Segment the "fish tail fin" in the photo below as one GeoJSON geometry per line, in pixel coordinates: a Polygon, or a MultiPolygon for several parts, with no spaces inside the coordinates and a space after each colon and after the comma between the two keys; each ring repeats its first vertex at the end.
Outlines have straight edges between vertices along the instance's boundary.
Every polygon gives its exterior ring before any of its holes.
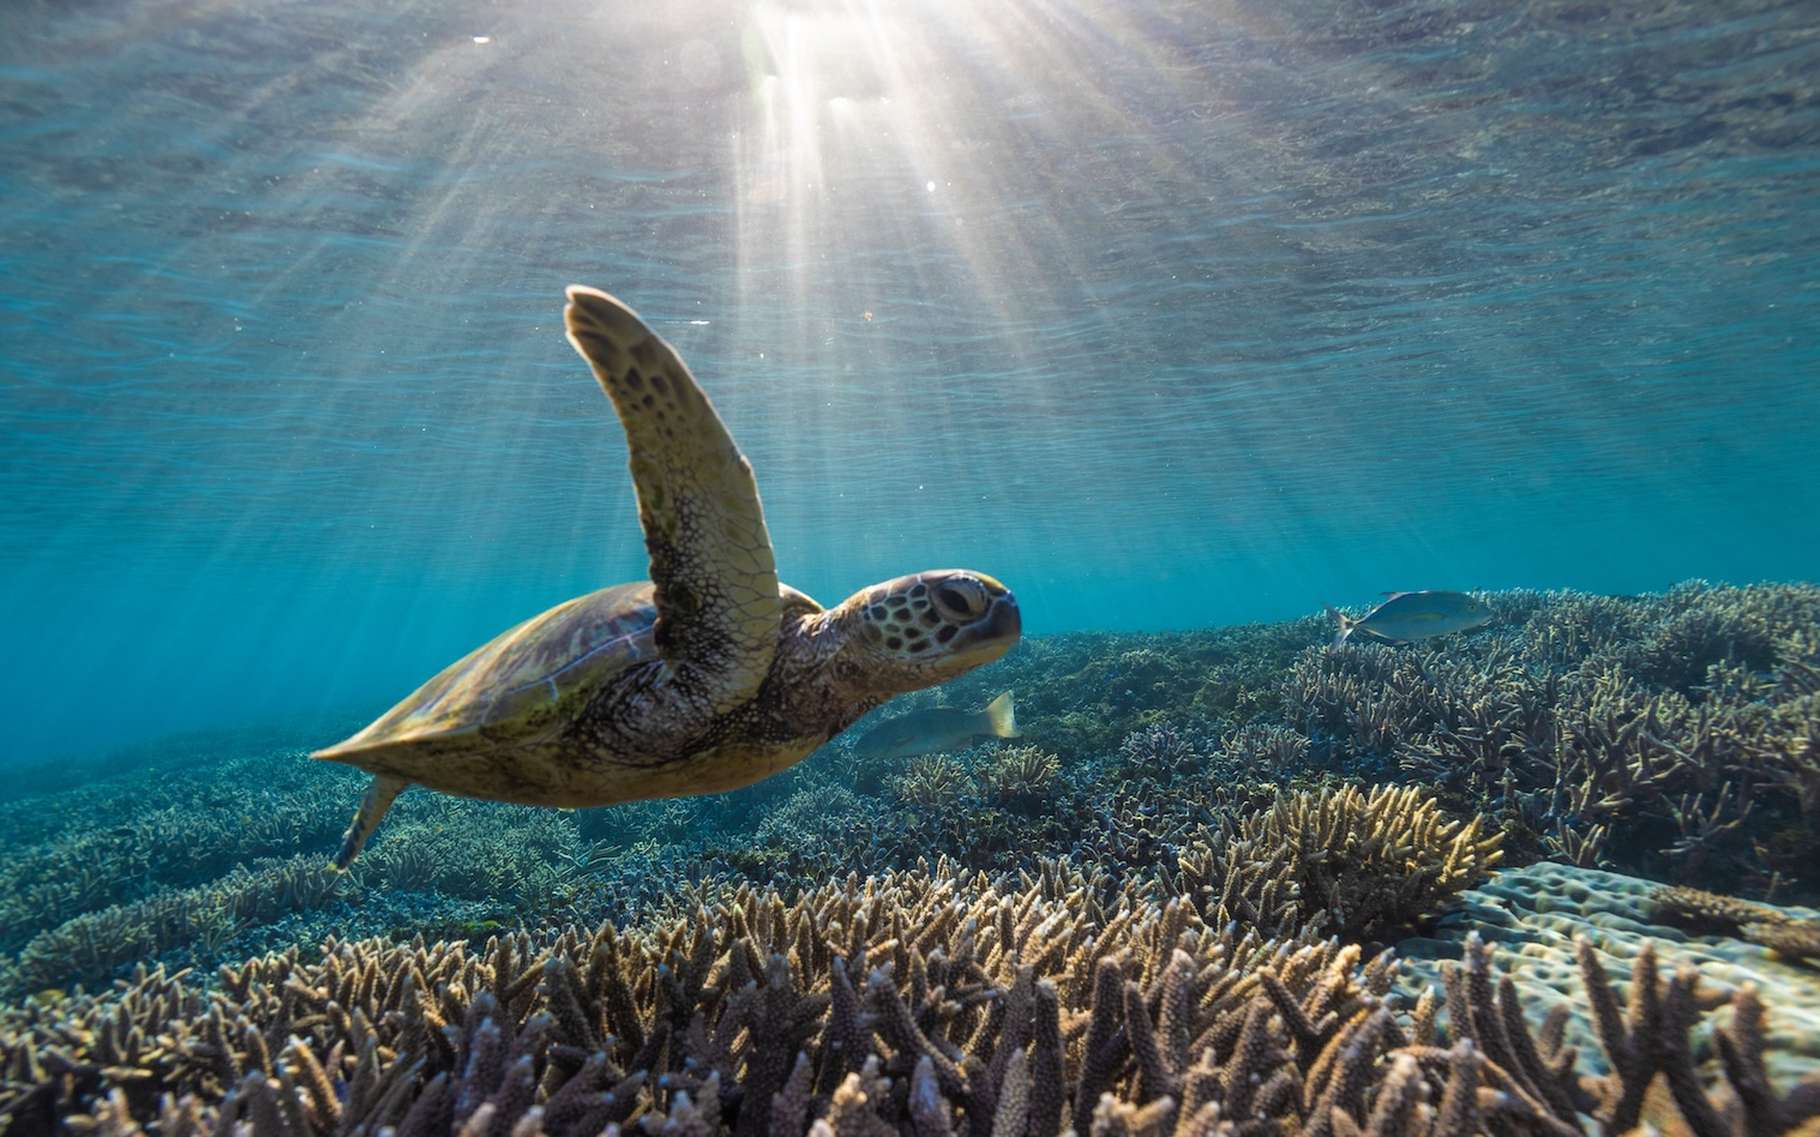
{"type": "Polygon", "coordinates": [[[1335,620],[1337,626],[1335,636],[1331,643],[1329,648],[1338,648],[1346,643],[1354,627],[1356,622],[1329,604],[1326,608],[1327,614],[1335,620]]]}
{"type": "Polygon", "coordinates": [[[1011,738],[1022,737],[1016,721],[1012,690],[1007,690],[989,703],[984,712],[992,735],[1002,738],[1011,738]]]}
{"type": "Polygon", "coordinates": [[[402,779],[387,775],[376,775],[355,814],[342,842],[341,847],[329,867],[333,872],[342,872],[348,869],[397,796],[409,783],[402,779]]]}

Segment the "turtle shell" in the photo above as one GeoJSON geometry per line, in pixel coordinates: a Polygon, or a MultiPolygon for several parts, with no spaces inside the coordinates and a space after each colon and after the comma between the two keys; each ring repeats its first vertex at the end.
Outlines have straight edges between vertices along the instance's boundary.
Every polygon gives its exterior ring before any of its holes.
{"type": "Polygon", "coordinates": [[[364,751],[499,728],[507,734],[528,733],[553,719],[570,720],[572,705],[630,666],[656,658],[654,588],[649,581],[608,587],[560,604],[512,628],[450,665],[358,734],[313,756],[333,760],[355,760],[364,751]]]}

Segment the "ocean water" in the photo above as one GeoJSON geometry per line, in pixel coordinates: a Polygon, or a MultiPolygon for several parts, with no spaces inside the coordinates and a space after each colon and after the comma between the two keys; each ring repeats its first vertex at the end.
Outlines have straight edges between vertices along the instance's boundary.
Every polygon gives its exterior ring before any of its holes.
{"type": "Polygon", "coordinates": [[[562,598],[645,573],[621,436],[606,403],[559,332],[562,287],[587,282],[627,299],[688,359],[756,468],[783,577],[829,604],[867,583],[926,566],[974,566],[1017,590],[1029,632],[1195,627],[1306,614],[1394,589],[1527,587],[1631,594],[1695,577],[1742,582],[1820,577],[1820,277],[1820,15],[1811,3],[1117,3],[1106,0],[541,4],[12,0],[0,16],[0,692],[9,714],[0,763],[33,763],[145,743],[168,733],[377,712],[468,647],[562,598]]]}
{"type": "MultiPolygon", "coordinates": [[[[1820,3],[1436,0],[0,0],[0,1018],[0,1137],[813,1137],[1564,1134],[1794,1135],[1820,1122],[1820,3]],[[369,772],[310,759],[504,627],[647,568],[619,422],[560,329],[570,283],[623,297],[688,360],[757,472],[782,579],[827,602],[919,568],[971,567],[1015,589],[1026,635],[1003,659],[877,708],[785,770],[733,791],[560,810],[405,787],[362,849],[344,836],[369,772]],[[1333,605],[1361,618],[1386,590],[1435,590],[1465,628],[1403,644],[1382,612],[1336,644],[1333,605]]],[[[658,748],[559,755],[643,790],[702,790],[716,768],[658,748]]],[[[523,790],[539,754],[491,751],[497,785],[408,768],[451,791],[523,790]]],[[[764,705],[720,739],[775,726],[764,705]]]]}

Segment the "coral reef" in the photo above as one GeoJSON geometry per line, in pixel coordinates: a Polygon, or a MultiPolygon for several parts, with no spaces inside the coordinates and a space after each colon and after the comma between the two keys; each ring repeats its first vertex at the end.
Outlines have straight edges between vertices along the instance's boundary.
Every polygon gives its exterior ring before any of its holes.
{"type": "Polygon", "coordinates": [[[969,706],[1013,686],[1026,738],[906,761],[863,760],[842,740],[783,775],[730,794],[562,814],[413,792],[348,877],[320,871],[359,790],[354,777],[281,746],[254,757],[230,743],[58,785],[47,771],[0,811],[13,845],[0,872],[0,1104],[10,1130],[302,1137],[397,1128],[400,1137],[591,1132],[963,1133],[1235,1134],[1616,1133],[1641,1122],[1698,1134],[1781,1133],[1811,1112],[1820,1035],[1813,913],[1694,889],[1798,900],[1820,895],[1820,588],[1692,586],[1624,599],[1524,592],[1489,594],[1495,625],[1427,647],[1328,646],[1322,619],[1173,635],[1040,637],[940,697],[969,706]],[[1574,865],[1645,871],[1661,885],[1574,865]],[[1501,946],[1497,977],[1474,936],[1501,946]],[[1667,965],[1698,965],[1698,988],[1667,965]]]}
{"type": "MultiPolygon", "coordinates": [[[[1751,988],[1776,1012],[1766,1031],[1764,1060],[1775,1077],[1788,1080],[1820,1075],[1820,970],[1707,922],[1703,931],[1663,919],[1662,886],[1646,880],[1558,863],[1541,863],[1498,873],[1495,878],[1457,896],[1450,911],[1424,936],[1405,939],[1395,946],[1404,963],[1405,991],[1439,979],[1441,962],[1459,957],[1468,938],[1480,937],[1496,946],[1518,994],[1523,1015],[1538,1027],[1559,1007],[1567,1008],[1564,1039],[1597,1059],[1597,1024],[1589,1015],[1579,985],[1583,964],[1574,940],[1585,939],[1600,968],[1627,990],[1633,982],[1642,952],[1649,947],[1696,968],[1713,999],[1731,999],[1751,988]]],[[[1755,905],[1760,920],[1794,924],[1814,920],[1812,910],[1755,905]]],[[[1695,1032],[1696,1052],[1711,1053],[1715,1044],[1706,1027],[1695,1032]]]]}
{"type": "Polygon", "coordinates": [[[1311,745],[1309,738],[1297,731],[1277,724],[1251,723],[1228,733],[1222,740],[1218,757],[1221,776],[1228,778],[1260,773],[1285,779],[1309,772],[1310,767],[1311,745]]]}
{"type": "Polygon", "coordinates": [[[1201,768],[1207,763],[1207,757],[1196,743],[1171,726],[1160,724],[1153,724],[1128,735],[1120,744],[1117,760],[1118,772],[1127,777],[1145,777],[1167,781],[1201,768]]]}
{"type": "Polygon", "coordinates": [[[930,755],[912,759],[904,774],[894,780],[893,789],[895,796],[907,804],[919,809],[944,810],[955,806],[973,787],[966,770],[960,763],[945,755],[930,755]]]}
{"type": "MultiPolygon", "coordinates": [[[[1008,686],[1016,690],[1019,720],[1025,732],[1067,764],[1112,755],[1130,734],[1156,724],[1174,726],[1190,736],[1218,739],[1225,730],[1257,720],[1276,720],[1280,714],[1283,672],[1301,649],[1331,638],[1331,623],[1319,615],[1292,620],[1163,634],[1074,633],[1030,638],[987,672],[971,674],[945,686],[939,697],[954,705],[978,706],[1008,686]]],[[[938,697],[927,694],[905,701],[911,705],[938,697]]]]}
{"type": "Polygon", "coordinates": [[[141,787],[137,776],[128,780],[107,825],[81,827],[73,810],[67,829],[9,856],[0,872],[0,946],[13,948],[12,958],[0,963],[0,988],[23,992],[107,979],[137,962],[164,959],[178,966],[226,959],[242,934],[288,915],[406,890],[432,891],[451,905],[484,899],[508,913],[562,915],[587,874],[587,850],[572,820],[559,813],[424,794],[406,796],[395,832],[376,842],[350,878],[338,879],[323,871],[329,851],[345,823],[351,781],[339,771],[293,757],[284,791],[269,790],[269,760],[236,759],[190,774],[188,807],[153,789],[133,814],[128,808],[141,787]]]}
{"type": "Polygon", "coordinates": [[[240,931],[257,922],[269,922],[284,914],[321,907],[333,899],[341,882],[319,859],[297,857],[252,868],[238,867],[212,883],[78,916],[36,935],[24,946],[10,970],[12,983],[25,990],[38,990],[67,982],[72,976],[94,979],[179,947],[193,946],[207,955],[217,955],[240,931]]]}
{"type": "MultiPolygon", "coordinates": [[[[1431,649],[1360,645],[1329,652],[1321,620],[1160,636],[1064,636],[1031,640],[985,677],[964,677],[945,698],[966,706],[1013,685],[1029,745],[991,745],[903,762],[864,761],[838,742],[787,774],[733,794],[560,814],[409,793],[338,901],[363,928],[395,926],[376,911],[405,889],[444,899],[452,920],[471,919],[462,905],[490,904],[493,918],[528,922],[622,914],[662,898],[671,882],[726,874],[787,887],[840,874],[906,866],[934,852],[995,872],[1062,854],[1152,875],[1235,816],[1270,812],[1282,791],[1401,780],[1429,788],[1448,814],[1502,831],[1507,861],[1546,857],[1644,872],[1675,883],[1802,899],[1819,889],[1820,821],[1812,808],[1820,632],[1804,624],[1820,607],[1814,588],[1684,586],[1660,597],[1608,598],[1536,593],[1491,594],[1498,625],[1431,649]],[[1244,689],[1215,708],[1210,691],[1244,689]]],[[[217,759],[170,777],[169,764],[0,806],[0,818],[21,835],[0,876],[0,986],[16,991],[104,979],[143,955],[39,950],[22,972],[17,961],[32,939],[72,925],[40,948],[90,935],[105,910],[111,941],[153,947],[172,967],[220,961],[236,937],[189,933],[163,915],[243,866],[330,848],[356,790],[345,773],[287,752],[217,759]]]]}
{"type": "Polygon", "coordinates": [[[1684,928],[1733,935],[1773,949],[1782,955],[1794,958],[1820,957],[1820,919],[1803,918],[1773,906],[1681,886],[1667,886],[1655,889],[1651,895],[1651,911],[1656,918],[1684,928]]]}
{"type": "Polygon", "coordinates": [[[1124,891],[1110,908],[1079,902],[1089,882],[1056,865],[996,882],[942,868],[818,887],[793,901],[745,887],[698,893],[646,925],[499,936],[473,954],[462,943],[331,943],[312,961],[294,949],[223,970],[211,995],[184,976],[142,971],[111,994],[32,1003],[0,1013],[0,1116],[19,1137],[69,1129],[118,1135],[309,1137],[382,1131],[418,1135],[775,1134],[1182,1135],[1621,1134],[1645,1119],[1719,1137],[1776,1137],[1820,1115],[1820,1079],[1781,1087],[1762,1066],[1764,1007],[1749,990],[1733,996],[1729,1020],[1718,1027],[1720,1070],[1701,1070],[1688,1038],[1705,1016],[1690,968],[1657,985],[1655,955],[1641,953],[1625,1010],[1594,957],[1580,967],[1606,1056],[1605,1073],[1586,1072],[1554,1026],[1531,1033],[1485,949],[1475,939],[1446,976],[1445,1023],[1432,991],[1406,1011],[1389,998],[1397,961],[1327,941],[1278,942],[1208,926],[1180,899],[1158,905],[1124,891]]]}
{"type": "Polygon", "coordinates": [[[1501,833],[1483,833],[1478,818],[1463,824],[1445,819],[1434,801],[1413,787],[1378,787],[1368,793],[1349,787],[1282,794],[1268,810],[1243,815],[1209,839],[1196,840],[1178,859],[1178,873],[1164,878],[1167,889],[1192,898],[1203,917],[1217,926],[1235,920],[1280,936],[1302,927],[1333,931],[1349,942],[1381,941],[1406,932],[1442,913],[1457,893],[1480,883],[1500,858],[1501,833]]]}
{"type": "Polygon", "coordinates": [[[1041,812],[1052,799],[1057,788],[1060,766],[1057,757],[1032,745],[1001,749],[979,772],[978,779],[981,795],[989,802],[1017,813],[1030,814],[1041,812]]]}
{"type": "Polygon", "coordinates": [[[160,891],[199,885],[254,859],[286,856],[333,840],[346,823],[346,807],[336,799],[346,784],[334,771],[314,767],[289,753],[282,757],[296,764],[276,789],[269,775],[274,758],[237,757],[208,768],[207,778],[173,777],[162,769],[141,770],[125,782],[105,782],[58,793],[55,810],[42,809],[34,798],[0,806],[0,828],[16,843],[0,866],[0,949],[18,949],[33,931],[92,912],[144,900],[160,891]]]}
{"type": "Polygon", "coordinates": [[[1283,699],[1289,719],[1341,753],[1337,766],[1365,773],[1377,766],[1438,788],[1456,810],[1497,816],[1532,853],[1590,866],[1623,868],[1693,884],[1746,883],[1770,896],[1786,890],[1805,897],[1820,889],[1820,712],[1808,687],[1815,670],[1820,588],[1791,585],[1725,589],[1694,582],[1655,598],[1616,599],[1563,594],[1519,598],[1527,617],[1443,648],[1415,650],[1368,645],[1306,650],[1291,667],[1283,699]]]}

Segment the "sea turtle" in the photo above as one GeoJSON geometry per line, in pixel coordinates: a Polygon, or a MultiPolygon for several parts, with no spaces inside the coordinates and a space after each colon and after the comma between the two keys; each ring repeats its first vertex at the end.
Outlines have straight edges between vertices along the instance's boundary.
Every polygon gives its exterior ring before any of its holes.
{"type": "Polygon", "coordinates": [[[572,285],[564,315],[568,340],[588,362],[624,427],[652,580],[621,584],[569,600],[510,629],[451,665],[359,733],[312,756],[347,763],[375,775],[333,863],[349,866],[400,791],[413,784],[475,798],[570,808],[723,791],[755,782],[790,766],[890,696],[943,682],[1004,655],[1020,637],[1021,619],[1014,595],[990,575],[962,570],[931,570],[869,586],[831,610],[779,581],[752,469],[678,354],[623,303],[598,290],[572,285]]]}

